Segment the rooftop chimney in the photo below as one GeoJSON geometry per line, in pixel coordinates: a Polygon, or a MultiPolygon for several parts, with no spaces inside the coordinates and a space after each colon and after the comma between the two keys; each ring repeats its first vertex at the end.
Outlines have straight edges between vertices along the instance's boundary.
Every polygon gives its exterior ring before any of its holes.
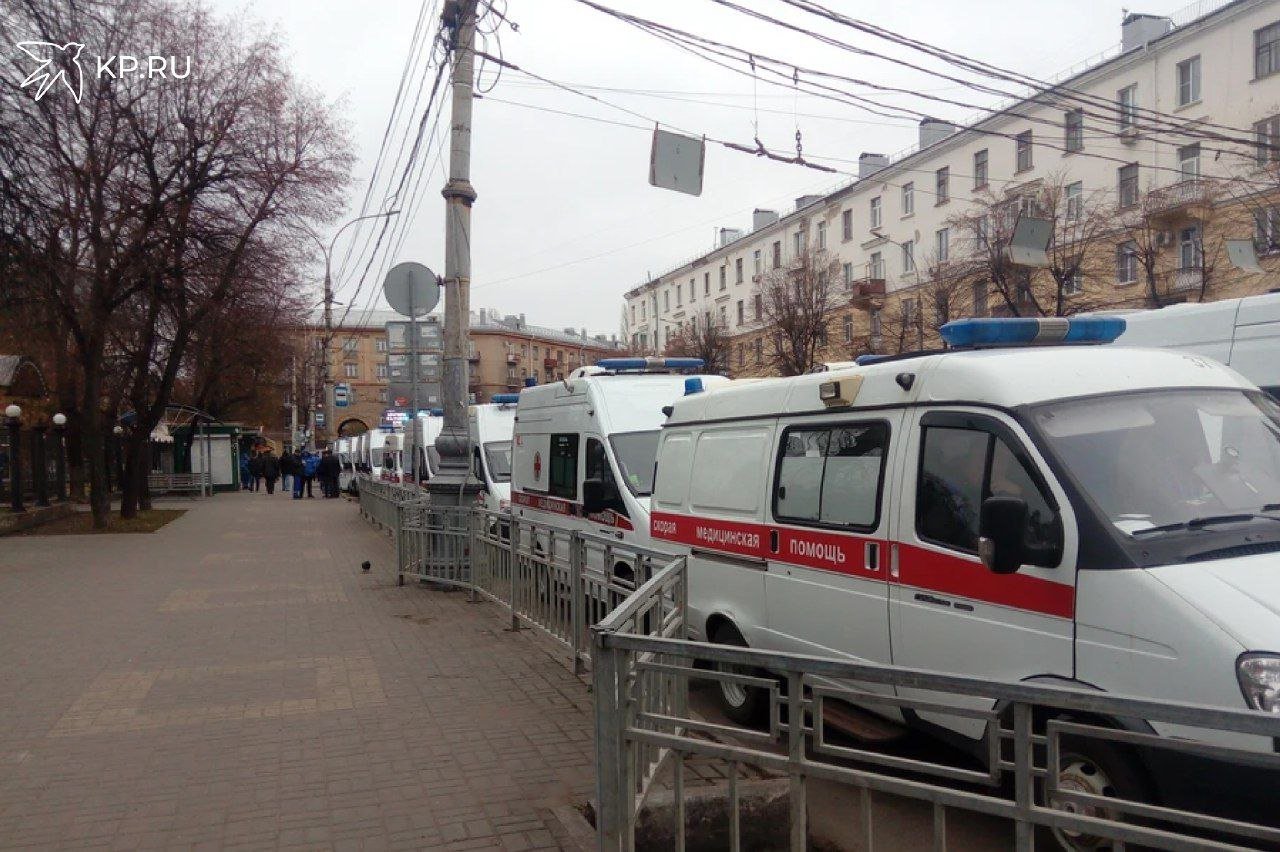
{"type": "Polygon", "coordinates": [[[953,123],[939,119],[924,117],[919,124],[919,148],[924,149],[953,135],[957,129],[953,123]]]}
{"type": "Polygon", "coordinates": [[[1124,18],[1122,24],[1122,53],[1141,47],[1173,30],[1173,22],[1171,18],[1142,13],[1129,13],[1124,18]]]}
{"type": "Polygon", "coordinates": [[[779,218],[777,211],[772,210],[762,209],[756,208],[753,213],[753,231],[757,231],[761,229],[769,226],[777,222],[779,218]]]}
{"type": "Polygon", "coordinates": [[[866,178],[883,169],[889,165],[888,157],[882,154],[865,152],[859,155],[858,176],[861,179],[866,178]]]}
{"type": "Polygon", "coordinates": [[[823,196],[819,194],[808,194],[795,199],[795,208],[797,211],[809,206],[814,203],[820,200],[823,196]]]}
{"type": "Polygon", "coordinates": [[[735,228],[722,228],[719,229],[719,235],[718,246],[722,247],[739,239],[743,236],[742,230],[735,228]]]}

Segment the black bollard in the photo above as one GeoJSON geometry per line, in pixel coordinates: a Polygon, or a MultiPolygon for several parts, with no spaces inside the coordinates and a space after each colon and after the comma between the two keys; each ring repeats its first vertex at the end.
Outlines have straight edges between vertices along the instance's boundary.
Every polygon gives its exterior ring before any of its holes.
{"type": "MultiPolygon", "coordinates": [[[[7,416],[6,420],[9,432],[10,487],[11,511],[17,514],[25,511],[22,494],[21,471],[20,433],[21,423],[20,416],[7,416]]],[[[10,406],[12,410],[18,406],[10,406]]]]}
{"type": "Polygon", "coordinates": [[[33,427],[33,438],[31,452],[32,459],[33,487],[35,495],[35,503],[37,507],[50,507],[48,485],[46,446],[46,440],[47,424],[42,423],[33,427]]]}

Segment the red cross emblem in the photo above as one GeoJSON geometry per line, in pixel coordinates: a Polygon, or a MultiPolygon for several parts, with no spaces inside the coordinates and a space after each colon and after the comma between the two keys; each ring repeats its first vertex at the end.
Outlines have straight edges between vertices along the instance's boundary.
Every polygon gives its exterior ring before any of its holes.
{"type": "Polygon", "coordinates": [[[535,481],[540,480],[540,478],[542,467],[541,457],[539,452],[535,452],[533,463],[533,472],[535,481]]]}

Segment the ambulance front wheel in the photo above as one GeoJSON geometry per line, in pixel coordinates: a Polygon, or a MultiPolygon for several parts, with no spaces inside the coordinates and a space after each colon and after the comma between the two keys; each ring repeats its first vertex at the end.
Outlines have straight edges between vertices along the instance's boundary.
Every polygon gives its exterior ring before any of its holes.
{"type": "MultiPolygon", "coordinates": [[[[1152,786],[1137,758],[1131,751],[1110,742],[1089,738],[1063,736],[1062,740],[1057,782],[1058,788],[1066,791],[1147,803],[1154,802],[1152,786]]],[[[1057,848],[1071,852],[1111,849],[1111,840],[1085,833],[1041,827],[1037,845],[1046,848],[1057,848]]],[[[1050,802],[1054,809],[1112,820],[1123,819],[1116,810],[1098,805],[1079,805],[1074,802],[1050,802]]],[[[1037,789],[1038,797],[1043,803],[1044,790],[1037,789]]]]}
{"type": "MultiPolygon", "coordinates": [[[[717,695],[722,710],[732,721],[745,726],[758,726],[766,717],[768,706],[768,693],[760,688],[722,680],[717,682],[718,686],[717,695]]],[[[735,627],[727,623],[721,623],[714,631],[711,638],[712,643],[740,647],[749,647],[735,627]]],[[[718,662],[717,669],[720,673],[751,676],[758,676],[758,672],[750,667],[718,662]]]]}

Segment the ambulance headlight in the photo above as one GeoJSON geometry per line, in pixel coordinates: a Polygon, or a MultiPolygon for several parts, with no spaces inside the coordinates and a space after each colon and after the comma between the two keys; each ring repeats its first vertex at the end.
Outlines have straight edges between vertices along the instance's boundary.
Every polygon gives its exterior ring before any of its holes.
{"type": "Polygon", "coordinates": [[[1280,715],[1280,654],[1266,653],[1245,653],[1237,660],[1237,675],[1246,703],[1250,708],[1280,715]]]}

